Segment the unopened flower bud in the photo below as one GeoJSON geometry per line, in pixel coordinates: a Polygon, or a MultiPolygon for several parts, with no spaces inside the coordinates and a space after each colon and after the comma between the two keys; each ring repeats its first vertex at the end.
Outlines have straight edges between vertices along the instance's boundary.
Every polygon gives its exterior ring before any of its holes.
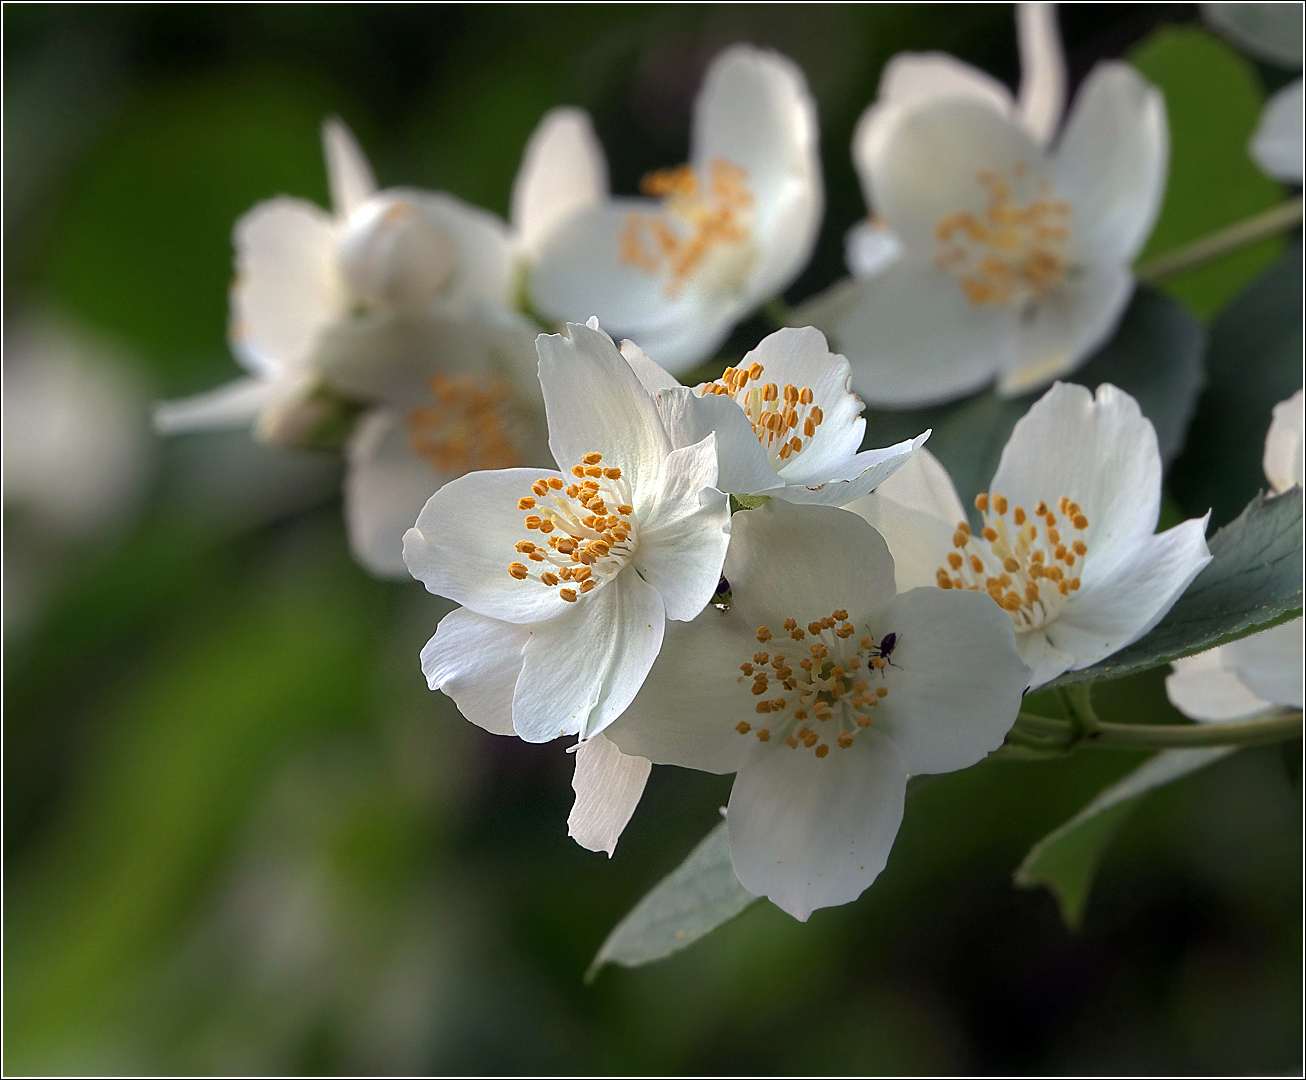
{"type": "Polygon", "coordinates": [[[340,266],[352,292],[365,305],[399,314],[414,314],[424,309],[448,287],[457,266],[457,249],[452,237],[423,210],[420,202],[398,193],[370,199],[351,216],[339,244],[340,266]]]}

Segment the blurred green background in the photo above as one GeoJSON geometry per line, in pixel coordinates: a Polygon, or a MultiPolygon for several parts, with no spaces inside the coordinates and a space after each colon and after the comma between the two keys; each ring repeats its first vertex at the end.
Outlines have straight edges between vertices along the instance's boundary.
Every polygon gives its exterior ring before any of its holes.
{"type": "MultiPolygon", "coordinates": [[[[1124,753],[1086,754],[1049,764],[985,763],[914,794],[886,872],[860,901],[798,923],[764,903],[681,955],[641,970],[608,969],[589,987],[580,978],[608,929],[713,826],[730,780],[658,767],[612,861],[567,839],[571,761],[560,745],[532,746],[482,733],[424,685],[416,655],[446,608],[418,587],[372,582],[350,560],[340,518],[336,461],[260,448],[241,432],[156,443],[146,432],[148,400],[203,390],[237,373],[224,342],[231,224],[256,201],[282,192],[326,201],[317,128],[333,112],[353,126],[383,183],[438,187],[503,214],[523,143],[545,109],[566,102],[590,108],[610,158],[614,191],[631,192],[645,171],[685,160],[692,98],[706,60],[733,40],[779,47],[804,67],[819,104],[828,199],[819,252],[788,298],[800,301],[842,274],[842,233],[865,212],[847,148],[887,58],[902,49],[950,51],[1014,85],[1018,62],[1008,6],[8,6],[4,6],[5,391],[16,385],[11,366],[61,349],[108,382],[75,378],[92,413],[116,395],[124,463],[93,487],[120,493],[95,515],[53,511],[5,477],[5,1064],[9,1072],[1293,1073],[1301,1053],[1301,789],[1292,749],[1246,750],[1144,801],[1107,855],[1081,932],[1067,932],[1048,893],[1016,890],[1009,877],[1029,846],[1140,759],[1124,753]]],[[[1248,62],[1201,27],[1195,5],[1072,5],[1060,11],[1073,85],[1102,57],[1129,56],[1166,92],[1173,137],[1171,188],[1147,258],[1273,204],[1285,191],[1259,174],[1244,151],[1265,96],[1289,75],[1248,62]]],[[[1208,320],[1280,255],[1280,239],[1173,280],[1166,288],[1208,320]]],[[[1098,711],[1110,719],[1159,719],[1167,709],[1160,671],[1104,689],[1098,711]]],[[[1233,434],[1259,453],[1269,411],[1233,434]]],[[[748,349],[767,329],[758,319],[739,328],[729,348],[748,349]]],[[[1174,490],[1186,513],[1204,512],[1200,483],[1174,490]]],[[[1255,492],[1245,473],[1226,484],[1235,509],[1255,492]]],[[[1207,394],[1180,471],[1200,453],[1207,394]]]]}

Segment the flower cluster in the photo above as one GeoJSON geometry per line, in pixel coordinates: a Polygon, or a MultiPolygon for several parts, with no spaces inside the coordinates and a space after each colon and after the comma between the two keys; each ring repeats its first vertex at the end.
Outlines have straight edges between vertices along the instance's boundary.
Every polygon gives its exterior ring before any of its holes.
{"type": "MultiPolygon", "coordinates": [[[[357,144],[338,120],[323,129],[334,212],[288,197],[258,205],[238,222],[229,337],[248,378],[157,411],[165,431],[251,422],[258,437],[287,446],[343,446],[345,515],[356,558],[378,576],[411,576],[454,604],[420,655],[425,679],[485,731],[537,743],[574,739],[572,834],[584,847],[612,853],[655,763],[736,775],[726,818],[737,879],[797,917],[857,898],[883,869],[900,823],[908,777],[967,768],[1004,744],[1027,692],[1102,662],[1150,632],[1210,561],[1204,516],[1161,530],[1162,464],[1156,429],[1128,392],[1060,383],[1112,334],[1135,289],[1131,264],[1150,234],[1167,178],[1168,129],[1162,95],[1126,63],[1102,63],[1086,77],[1065,120],[1066,69],[1050,4],[1019,7],[1020,93],[943,54],[896,56],[858,126],[851,153],[872,215],[847,236],[850,277],[782,321],[787,324],[691,386],[679,379],[714,356],[744,319],[795,281],[811,255],[824,209],[815,106],[800,69],[778,53],[737,44],[712,60],[694,107],[689,163],[647,174],[636,198],[610,194],[605,158],[587,115],[569,107],[548,112],[526,145],[507,223],[446,194],[377,186],[357,144]],[[967,507],[921,432],[883,448],[868,447],[864,403],[923,406],[994,384],[1000,396],[1047,390],[1014,426],[989,486],[967,507]]],[[[1219,721],[1301,701],[1301,666],[1285,689],[1283,655],[1301,646],[1301,620],[1177,665],[1170,697],[1193,717],[1219,721]]],[[[1301,393],[1277,411],[1265,468],[1277,491],[1302,480],[1301,393]]]]}

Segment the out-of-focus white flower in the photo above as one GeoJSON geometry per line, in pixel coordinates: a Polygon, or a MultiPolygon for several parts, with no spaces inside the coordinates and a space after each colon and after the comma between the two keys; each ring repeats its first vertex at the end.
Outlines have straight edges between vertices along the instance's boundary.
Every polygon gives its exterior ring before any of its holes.
{"type": "Polygon", "coordinates": [[[1010,620],[982,596],[926,588],[895,595],[893,562],[882,538],[857,516],[835,508],[795,506],[774,500],[761,509],[736,515],[724,571],[733,595],[726,611],[708,608],[691,623],[669,628],[661,656],[629,709],[607,731],[608,738],[627,756],[719,773],[737,772],[727,812],[732,862],[741,883],[803,921],[817,908],[850,902],[871,884],[885,864],[900,823],[908,774],[946,772],[971,766],[1000,744],[1016,716],[1029,673],[1016,652],[1010,620]]]}
{"type": "MultiPolygon", "coordinates": [[[[1201,5],[1205,19],[1229,40],[1259,59],[1281,67],[1299,69],[1302,65],[1303,7],[1298,3],[1208,3],[1201,5]]],[[[1303,84],[1300,78],[1275,93],[1266,104],[1249,146],[1251,156],[1266,174],[1282,181],[1299,185],[1303,182],[1303,84]]]]}
{"type": "Polygon", "coordinates": [[[334,118],[324,124],[323,137],[334,212],[330,213],[305,200],[283,196],[260,203],[235,225],[236,278],[232,287],[229,338],[233,352],[250,375],[211,392],[159,406],[155,421],[162,432],[176,432],[255,424],[258,436],[290,446],[314,441],[318,427],[337,419],[339,401],[318,363],[333,334],[345,334],[354,383],[384,357],[391,324],[408,320],[473,318],[483,311],[504,316],[512,303],[512,244],[504,222],[447,194],[405,189],[378,191],[370,167],[348,129],[334,118]]]}
{"type": "MultiPolygon", "coordinates": [[[[1297,618],[1273,628],[1175,662],[1165,685],[1170,702],[1192,720],[1215,722],[1240,721],[1278,706],[1303,708],[1303,618],[1297,618]]],[[[1276,405],[1265,445],[1264,472],[1276,495],[1306,483],[1306,467],[1303,462],[1303,393],[1300,389],[1289,399],[1276,405]]]]}
{"type": "Polygon", "coordinates": [[[972,532],[947,472],[923,449],[872,495],[849,506],[882,532],[894,556],[899,590],[932,581],[943,589],[987,592],[1013,619],[1019,653],[1032,670],[1031,686],[1041,686],[1064,671],[1085,668],[1125,647],[1153,628],[1211,558],[1204,537],[1207,518],[1192,519],[1157,535],[1162,472],[1155,431],[1131,396],[1106,383],[1095,394],[1080,386],[1056,383],[1016,425],[1003,452],[989,492],[975,499],[985,523],[981,533],[972,532]]]}
{"type": "Polygon", "coordinates": [[[1133,291],[1132,261],[1148,237],[1160,205],[1168,166],[1168,133],[1162,95],[1125,63],[1099,63],[1081,87],[1064,129],[1055,141],[1064,95],[1064,66],[1050,5],[1020,6],[1024,78],[1018,102],[997,81],[941,53],[898,57],[887,66],[878,100],[864,113],[854,137],[853,156],[875,222],[850,239],[854,271],[872,274],[840,283],[793,316],[823,329],[852,365],[854,389],[870,404],[905,406],[948,400],[977,390],[995,380],[1002,394],[1022,394],[1076,368],[1112,332],[1133,291]]]}
{"type": "Polygon", "coordinates": [[[7,329],[4,351],[4,500],[7,507],[19,507],[39,519],[43,526],[72,539],[107,528],[130,511],[141,495],[150,455],[145,393],[108,346],[60,321],[47,320],[19,322],[7,329]]]}
{"type": "Polygon", "coordinates": [[[687,388],[649,359],[636,344],[626,340],[621,349],[646,388],[653,393],[674,446],[688,446],[715,432],[720,471],[717,487],[732,494],[767,495],[798,502],[841,506],[872,491],[928,439],[929,432],[886,448],[859,451],[867,422],[859,415],[865,406],[852,391],[848,360],[829,351],[824,337],[817,329],[784,328],[768,336],[735,367],[727,368],[719,380],[687,388]]]}
{"type": "Polygon", "coordinates": [[[532,260],[529,291],[538,310],[552,318],[582,319],[596,313],[606,329],[636,341],[664,368],[679,374],[713,353],[740,319],[791,283],[807,262],[815,242],[823,206],[815,108],[800,69],[781,55],[747,46],[733,46],[712,61],[695,105],[690,163],[645,177],[642,199],[609,197],[603,156],[583,114],[573,110],[548,116],[532,142],[514,197],[519,230],[532,260]],[[548,193],[565,193],[551,207],[548,193]]]}
{"type": "Polygon", "coordinates": [[[673,448],[655,404],[609,337],[592,324],[568,324],[569,337],[541,336],[537,343],[551,450],[565,473],[517,469],[470,473],[445,485],[430,499],[404,541],[404,558],[411,572],[432,591],[464,605],[443,619],[421,657],[428,684],[453,698],[465,716],[485,729],[539,743],[570,734],[590,739],[620,714],[637,691],[661,647],[666,619],[690,620],[712,599],[728,542],[729,498],[715,489],[717,465],[713,435],[686,448],[673,448]]]}

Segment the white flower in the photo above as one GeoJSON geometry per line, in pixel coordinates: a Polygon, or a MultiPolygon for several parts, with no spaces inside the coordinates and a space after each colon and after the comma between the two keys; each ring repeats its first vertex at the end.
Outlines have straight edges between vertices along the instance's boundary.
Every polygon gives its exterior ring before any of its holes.
{"type": "Polygon", "coordinates": [[[821,327],[852,365],[854,389],[870,404],[904,406],[943,401],[979,390],[995,379],[1001,394],[1022,394],[1076,368],[1111,334],[1134,289],[1130,264],[1150,233],[1163,194],[1168,160],[1168,135],[1162,96],[1125,63],[1100,63],[1083,83],[1060,138],[1050,145],[1059,120],[1063,66],[1049,14],[1022,8],[1023,20],[1042,29],[1023,38],[1028,90],[1017,104],[996,81],[941,54],[898,58],[886,68],[880,99],[865,112],[854,137],[853,155],[868,204],[874,208],[877,223],[891,234],[894,250],[877,252],[874,238],[853,239],[856,265],[876,275],[841,282],[793,318],[821,327]]]}
{"type": "Polygon", "coordinates": [[[334,214],[305,200],[282,196],[257,205],[236,223],[236,278],[231,290],[230,344],[249,376],[210,392],[158,407],[155,423],[162,432],[178,432],[256,423],[256,433],[270,441],[292,445],[314,440],[316,427],[336,419],[338,402],[324,384],[319,361],[334,332],[348,337],[350,364],[363,372],[376,360],[390,322],[431,317],[466,317],[483,308],[506,313],[512,301],[512,243],[505,223],[446,194],[404,189],[378,191],[370,168],[349,131],[336,119],[324,124],[323,135],[334,214]],[[378,331],[375,338],[360,331],[364,326],[378,331]]]}
{"type": "Polygon", "coordinates": [[[1249,147],[1252,157],[1268,176],[1301,186],[1303,179],[1303,82],[1300,78],[1275,93],[1267,102],[1249,147]]]}
{"type": "Polygon", "coordinates": [[[464,605],[444,619],[421,656],[428,683],[453,697],[466,717],[488,730],[542,743],[562,735],[593,736],[620,714],[638,690],[662,643],[665,619],[692,620],[715,593],[728,539],[728,497],[714,489],[717,471],[714,437],[674,450],[653,402],[611,340],[593,324],[568,326],[570,337],[540,336],[540,377],[548,418],[550,447],[563,472],[516,469],[470,473],[445,485],[430,499],[404,541],[404,558],[412,573],[432,591],[464,605]]]}
{"type": "Polygon", "coordinates": [[[1106,383],[1095,394],[1079,386],[1056,383],[1016,425],[1004,449],[989,492],[975,499],[984,521],[982,533],[973,534],[947,472],[923,449],[872,495],[849,506],[883,533],[894,555],[899,590],[932,581],[945,590],[962,589],[987,593],[1011,615],[1021,656],[1033,671],[1032,686],[1040,686],[1063,672],[1088,667],[1141,637],[1161,619],[1210,559],[1204,538],[1206,518],[1192,519],[1157,535],[1162,473],[1155,431],[1131,396],[1106,383]]]}
{"type": "Polygon", "coordinates": [[[606,329],[635,340],[662,366],[679,374],[713,353],[740,319],[791,283],[810,257],[823,211],[815,109],[801,71],[784,56],[746,46],[733,46],[712,61],[695,104],[690,164],[649,175],[641,186],[646,199],[610,198],[600,150],[581,113],[565,113],[563,127],[533,141],[527,164],[564,161],[565,178],[522,181],[517,206],[538,205],[547,200],[526,200],[526,191],[566,190],[566,176],[577,179],[563,208],[538,226],[527,227],[536,256],[530,274],[530,293],[537,308],[549,317],[579,319],[595,312],[606,329]],[[544,150],[554,139],[573,148],[574,158],[544,150]]]}
{"type": "MultiPolygon", "coordinates": [[[[1242,720],[1278,706],[1303,708],[1303,618],[1297,618],[1273,628],[1175,662],[1165,685],[1170,702],[1192,720],[1215,722],[1242,720]]],[[[1264,453],[1264,472],[1276,495],[1306,483],[1306,468],[1303,461],[1303,393],[1300,389],[1289,399],[1275,406],[1264,453]]]]}
{"type": "Polygon", "coordinates": [[[733,595],[726,611],[709,608],[690,624],[669,628],[662,653],[632,706],[606,733],[625,755],[719,773],[737,772],[727,812],[732,863],[743,886],[804,921],[815,908],[850,902],[871,884],[884,865],[901,820],[908,774],[945,772],[968,767],[999,746],[1017,714],[1029,672],[1016,653],[1009,619],[981,596],[926,588],[895,595],[893,562],[881,537],[856,516],[836,508],[795,506],[774,500],[761,509],[736,515],[724,571],[733,595]]]}
{"type": "Polygon", "coordinates": [[[621,349],[645,386],[654,396],[674,446],[688,446],[715,432],[719,464],[718,488],[731,494],[768,495],[796,502],[843,505],[873,490],[927,440],[929,432],[883,449],[859,450],[867,422],[859,415],[865,406],[852,391],[848,360],[829,351],[823,334],[811,327],[782,329],[768,336],[735,367],[727,368],[719,380],[687,388],[653,362],[630,340],[621,349]]]}

